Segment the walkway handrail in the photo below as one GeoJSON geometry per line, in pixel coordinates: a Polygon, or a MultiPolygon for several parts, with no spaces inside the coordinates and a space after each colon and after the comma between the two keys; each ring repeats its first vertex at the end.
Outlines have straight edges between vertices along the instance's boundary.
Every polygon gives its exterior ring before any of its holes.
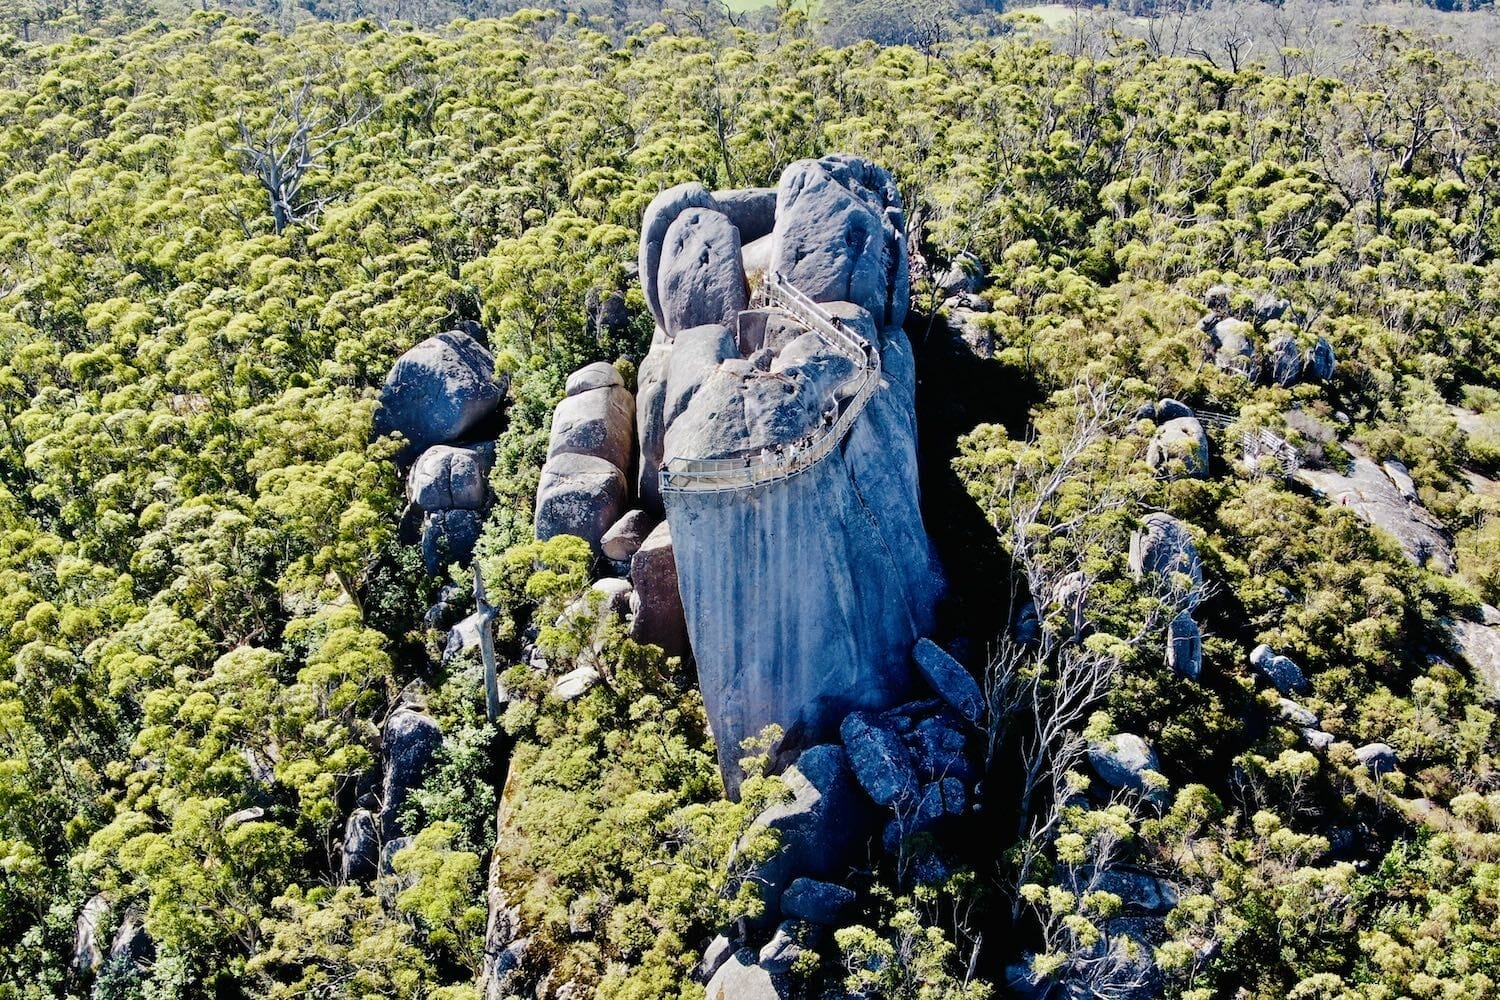
{"type": "Polygon", "coordinates": [[[669,458],[659,474],[662,491],[698,491],[715,492],[748,489],[787,479],[807,470],[829,455],[847,434],[878,386],[881,372],[879,352],[868,341],[843,327],[839,320],[776,272],[771,272],[763,288],[766,299],[804,327],[822,336],[831,345],[852,356],[857,372],[848,381],[861,380],[857,390],[836,421],[815,436],[809,445],[798,451],[795,446],[784,446],[779,453],[715,459],[669,458]]]}
{"type": "MultiPolygon", "coordinates": [[[[1241,438],[1242,448],[1248,460],[1268,453],[1276,460],[1284,475],[1290,476],[1300,468],[1300,454],[1294,445],[1266,427],[1243,431],[1241,438]]],[[[1240,419],[1232,415],[1213,411],[1194,410],[1194,416],[1201,422],[1226,427],[1240,419]]]]}

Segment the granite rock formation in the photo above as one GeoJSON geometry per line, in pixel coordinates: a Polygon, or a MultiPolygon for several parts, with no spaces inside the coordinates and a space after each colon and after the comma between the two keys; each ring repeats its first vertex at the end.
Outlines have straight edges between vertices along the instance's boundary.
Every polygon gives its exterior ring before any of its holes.
{"type": "Polygon", "coordinates": [[[643,223],[640,278],[661,330],[639,373],[640,504],[649,512],[660,502],[675,542],[675,563],[691,644],[728,788],[737,789],[739,742],[776,723],[785,733],[777,761],[836,735],[843,718],[856,709],[879,711],[903,700],[915,680],[908,655],[916,639],[929,633],[942,582],[919,512],[912,350],[901,328],[909,297],[904,220],[897,188],[885,170],[858,158],[835,156],[795,163],[782,176],[771,215],[769,266],[880,352],[881,382],[847,434],[828,456],[791,477],[741,490],[670,492],[661,502],[654,494],[662,464],[673,458],[738,460],[804,446],[847,405],[858,360],[775,311],[744,309],[743,237],[766,227],[766,194],[710,193],[694,185],[675,188],[652,201],[643,223]],[[685,288],[694,290],[689,304],[677,301],[685,288]]]}

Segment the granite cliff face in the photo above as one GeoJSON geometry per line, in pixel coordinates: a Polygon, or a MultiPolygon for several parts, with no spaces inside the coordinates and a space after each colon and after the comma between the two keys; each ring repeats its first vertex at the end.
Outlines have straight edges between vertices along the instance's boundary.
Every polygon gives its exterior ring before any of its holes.
{"type": "MultiPolygon", "coordinates": [[[[899,194],[885,170],[854,157],[794,163],[781,177],[770,234],[752,230],[754,241],[770,240],[768,272],[782,275],[879,352],[881,380],[841,441],[824,457],[788,477],[725,489],[669,489],[660,497],[670,529],[689,635],[727,786],[737,788],[740,742],[774,723],[784,730],[778,760],[834,737],[850,711],[886,709],[912,690],[911,646],[930,631],[942,581],[919,512],[913,353],[900,325],[908,305],[909,287],[899,194]]],[[[662,328],[642,367],[638,403],[641,497],[650,504],[662,465],[674,459],[762,459],[779,449],[806,448],[849,406],[856,360],[777,310],[745,309],[741,234],[725,221],[744,214],[739,196],[686,186],[665,193],[652,204],[644,221],[641,278],[662,328]],[[702,238],[676,239],[686,230],[702,238]],[[720,197],[735,209],[721,212],[720,197]]],[[[757,195],[762,217],[768,197],[757,195]]]]}

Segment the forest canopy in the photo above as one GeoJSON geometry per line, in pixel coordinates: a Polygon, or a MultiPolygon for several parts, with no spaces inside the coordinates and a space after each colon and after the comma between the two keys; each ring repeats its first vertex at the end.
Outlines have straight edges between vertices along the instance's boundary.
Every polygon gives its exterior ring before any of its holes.
{"type": "MultiPolygon", "coordinates": [[[[1072,417],[1073,386],[1110,383],[1123,401],[1180,397],[1277,431],[1342,468],[1346,444],[1409,469],[1416,497],[1452,534],[1457,576],[1418,566],[1352,516],[1266,478],[1160,482],[1136,463],[1119,488],[1192,524],[1217,591],[1203,661],[1215,685],[1190,688],[1152,657],[1131,656],[1093,726],[1135,727],[1162,749],[1171,808],[1150,821],[1100,811],[1068,816],[1065,845],[1129,839],[1187,887],[1159,962],[1179,996],[1487,997],[1500,981],[1500,738],[1490,690],[1450,658],[1437,624],[1500,598],[1500,88],[1476,41],[1376,23],[1237,52],[1232,31],[1196,54],[1100,23],[1054,34],[1020,14],[992,33],[941,32],[922,45],[827,44],[806,9],[778,6],[754,29],[711,18],[639,26],[538,9],[420,29],[342,9],[302,25],[214,10],[158,15],[126,5],[113,27],[76,22],[25,42],[15,4],[0,14],[0,660],[0,997],[477,996],[501,744],[510,748],[525,829],[590,831],[590,837],[509,844],[499,862],[548,961],[600,996],[698,995],[691,968],[717,925],[755,911],[722,871],[750,807],[723,801],[697,692],[661,652],[609,636],[619,678],[567,711],[523,682],[502,727],[487,721],[478,664],[445,660],[424,615],[440,594],[400,529],[404,501],[391,440],[371,438],[378,387],[398,354],[467,320],[483,327],[511,390],[479,560],[502,608],[502,651],[517,665],[520,630],[561,613],[588,585],[577,548],[531,538],[531,511],[551,414],[569,371],[598,360],[632,373],[653,332],[633,275],[642,209],[662,189],[694,179],[712,188],[772,184],[790,162],[843,149],[888,166],[908,207],[916,273],[910,333],[920,353],[944,331],[938,275],[964,253],[987,266],[982,319],[1020,425],[972,421],[942,442],[964,495],[996,526],[1011,514],[1010,470],[1051,461],[1072,417]],[[437,769],[411,807],[424,829],[392,862],[400,893],[342,878],[335,845],[379,758],[381,726],[416,695],[447,733],[437,769]],[[1251,388],[1202,361],[1197,324],[1205,291],[1228,283],[1245,300],[1274,290],[1340,358],[1329,385],[1251,388]],[[1262,641],[1292,653],[1315,675],[1308,702],[1342,739],[1387,742],[1414,764],[1378,783],[1351,759],[1315,758],[1267,718],[1241,650],[1262,641]],[[154,957],[78,967],[79,918],[101,897],[100,928],[145,927],[154,957]],[[617,900],[591,937],[571,934],[570,902],[591,892],[617,900]],[[622,292],[630,322],[594,323],[590,299],[622,292]],[[1330,831],[1361,830],[1358,860],[1331,860],[1330,831]],[[293,150],[297,184],[268,183],[265,165],[293,150]],[[679,865],[680,885],[651,877],[679,865]]],[[[1021,912],[1028,942],[1057,933],[1045,956],[1086,954],[1095,911],[1057,886],[1013,885],[1011,842],[938,893],[884,896],[828,946],[874,996],[979,996],[1020,953],[952,915],[1021,912]]],[[[1111,470],[1143,434],[1129,425],[1087,459],[1111,470]]],[[[548,634],[560,663],[587,643],[548,634]]]]}

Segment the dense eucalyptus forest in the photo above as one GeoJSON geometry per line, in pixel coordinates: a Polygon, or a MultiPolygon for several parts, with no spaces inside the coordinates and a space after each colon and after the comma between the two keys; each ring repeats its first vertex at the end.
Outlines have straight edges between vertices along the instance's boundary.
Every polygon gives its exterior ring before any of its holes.
{"type": "Polygon", "coordinates": [[[1167,51],[1156,32],[1107,20],[1055,30],[1023,13],[908,45],[827,44],[815,13],[786,4],[753,22],[681,17],[647,25],[537,9],[425,28],[361,18],[287,26],[253,12],[181,11],[112,31],[0,36],[0,997],[703,997],[703,949],[721,929],[762,913],[750,867],[777,847],[754,817],[787,793],[763,745],[749,745],[738,799],[727,799],[690,663],[564,611],[589,587],[592,553],[574,537],[535,538],[532,514],[553,409],[576,368],[610,361],[631,386],[654,333],[635,267],[643,211],[660,191],[689,180],[719,189],[771,185],[793,161],[848,150],[890,170],[907,213],[924,515],[951,582],[943,613],[987,689],[984,801],[952,836],[951,861],[933,878],[873,860],[841,925],[800,951],[785,980],[804,995],[975,999],[1077,980],[1113,997],[1484,998],[1500,992],[1500,659],[1459,636],[1489,633],[1500,601],[1500,85],[1482,11],[1455,33],[1367,22],[1299,39],[1167,51]],[[484,330],[508,393],[476,562],[486,583],[510,704],[492,723],[477,655],[447,656],[429,607],[468,598],[468,569],[430,577],[403,521],[398,442],[373,434],[378,389],[399,354],[465,322],[484,330]],[[1147,510],[1188,524],[1203,566],[1201,672],[1168,667],[1118,541],[1147,510]],[[1445,538],[1448,562],[1411,553],[1348,506],[1237,456],[1239,435],[1266,432],[1296,447],[1306,468],[1342,475],[1361,456],[1408,472],[1411,504],[1445,538]],[[371,877],[351,878],[341,859],[349,813],[375,786],[387,718],[414,700],[442,727],[442,747],[401,810],[411,836],[371,877]],[[1107,682],[1066,704],[1062,668],[1014,652],[1012,581],[1043,565],[1091,573],[1089,654],[1107,682]],[[1338,357],[1325,381],[1249,380],[1204,354],[1203,305],[1338,357]],[[1099,943],[1129,901],[1110,884],[1077,880],[1125,853],[1173,890],[1140,977],[1115,989],[1099,943]],[[1136,407],[1165,396],[1232,419],[1208,476],[1168,474],[1145,458],[1155,427],[1136,407]],[[1128,731],[1155,748],[1142,795],[1091,799],[1081,746],[1128,731]],[[539,643],[553,672],[603,660],[609,682],[566,702],[522,658],[539,643]],[[1266,687],[1246,653],[1266,643],[1307,673],[1295,704],[1266,687]],[[496,895],[526,934],[505,989],[494,987],[496,895]],[[1362,751],[1378,743],[1397,764],[1374,766],[1362,751]],[[950,267],[973,279],[957,300],[950,267]]]}

